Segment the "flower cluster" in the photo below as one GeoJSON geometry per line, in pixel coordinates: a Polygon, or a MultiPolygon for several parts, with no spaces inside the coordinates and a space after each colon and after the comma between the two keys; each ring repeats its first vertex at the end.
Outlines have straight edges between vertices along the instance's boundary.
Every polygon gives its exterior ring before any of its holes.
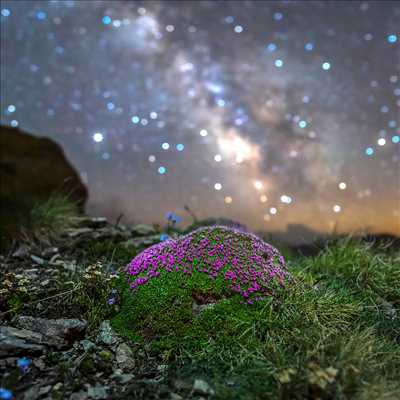
{"type": "Polygon", "coordinates": [[[29,300],[32,295],[33,291],[32,292],[31,281],[26,275],[9,272],[4,274],[3,279],[0,283],[0,310],[2,311],[7,309],[17,302],[17,304],[22,303],[29,300]]]}
{"type": "Polygon", "coordinates": [[[239,294],[249,303],[272,294],[273,287],[277,284],[283,286],[287,280],[291,279],[285,266],[284,259],[276,249],[252,234],[221,226],[201,228],[187,235],[174,240],[170,239],[157,244],[145,250],[133,259],[126,269],[131,288],[134,289],[145,284],[151,279],[159,276],[161,271],[174,272],[179,272],[190,275],[195,271],[206,273],[212,278],[223,277],[230,289],[239,294]]]}
{"type": "Polygon", "coordinates": [[[27,285],[31,282],[27,276],[20,274],[15,274],[10,272],[5,274],[4,279],[1,284],[0,289],[0,294],[5,296],[11,293],[27,293],[27,285]]]}

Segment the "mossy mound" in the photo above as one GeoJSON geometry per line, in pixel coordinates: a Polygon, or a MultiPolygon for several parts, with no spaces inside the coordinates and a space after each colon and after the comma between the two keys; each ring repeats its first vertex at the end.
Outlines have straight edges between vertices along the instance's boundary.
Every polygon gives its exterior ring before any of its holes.
{"type": "Polygon", "coordinates": [[[135,289],[148,283],[150,279],[157,278],[163,272],[184,274],[192,276],[194,272],[206,274],[213,279],[222,278],[230,290],[239,294],[250,304],[266,296],[273,295],[274,290],[278,285],[283,286],[290,278],[283,259],[278,250],[254,235],[230,228],[221,226],[201,228],[187,235],[175,240],[171,239],[150,247],[134,258],[127,268],[127,273],[131,288],[135,289]]]}

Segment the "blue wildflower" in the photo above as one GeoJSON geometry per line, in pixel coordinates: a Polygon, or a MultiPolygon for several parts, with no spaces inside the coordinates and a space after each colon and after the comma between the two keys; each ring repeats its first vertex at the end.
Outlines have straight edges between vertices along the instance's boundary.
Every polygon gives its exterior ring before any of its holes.
{"type": "Polygon", "coordinates": [[[25,357],[23,357],[17,360],[17,366],[20,368],[21,372],[26,373],[29,371],[29,368],[32,362],[31,360],[25,357]]]}
{"type": "Polygon", "coordinates": [[[168,235],[164,233],[160,235],[160,241],[164,241],[169,239],[169,235],[168,235]]]}
{"type": "Polygon", "coordinates": [[[11,391],[5,388],[1,387],[0,388],[0,399],[3,400],[9,400],[13,399],[13,395],[11,391]]]}
{"type": "Polygon", "coordinates": [[[167,212],[169,213],[166,213],[165,217],[168,222],[173,224],[173,225],[181,222],[182,221],[182,217],[181,217],[176,214],[172,212],[167,212]]]}

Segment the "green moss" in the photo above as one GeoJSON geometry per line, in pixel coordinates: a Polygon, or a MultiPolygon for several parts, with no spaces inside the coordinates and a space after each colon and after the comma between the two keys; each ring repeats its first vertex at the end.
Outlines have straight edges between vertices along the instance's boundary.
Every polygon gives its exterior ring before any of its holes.
{"type": "Polygon", "coordinates": [[[79,369],[84,375],[89,376],[90,376],[98,371],[97,370],[96,364],[91,355],[86,355],[79,365],[79,369]]]}
{"type": "Polygon", "coordinates": [[[109,351],[105,350],[102,350],[99,354],[100,359],[104,362],[111,362],[113,358],[113,354],[109,351]]]}

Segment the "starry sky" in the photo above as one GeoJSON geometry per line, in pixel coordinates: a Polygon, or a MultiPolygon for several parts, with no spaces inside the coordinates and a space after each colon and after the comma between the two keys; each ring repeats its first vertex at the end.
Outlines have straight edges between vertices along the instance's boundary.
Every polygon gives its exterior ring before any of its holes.
{"type": "Polygon", "coordinates": [[[1,122],[43,136],[48,136],[62,145],[68,158],[79,171],[90,190],[89,213],[114,217],[123,214],[125,222],[162,222],[166,213],[172,211],[184,218],[184,224],[191,221],[183,206],[188,206],[199,218],[223,215],[259,230],[285,230],[289,225],[300,224],[324,232],[370,231],[400,233],[400,3],[384,1],[178,1],[32,1],[1,1],[1,122]]]}

